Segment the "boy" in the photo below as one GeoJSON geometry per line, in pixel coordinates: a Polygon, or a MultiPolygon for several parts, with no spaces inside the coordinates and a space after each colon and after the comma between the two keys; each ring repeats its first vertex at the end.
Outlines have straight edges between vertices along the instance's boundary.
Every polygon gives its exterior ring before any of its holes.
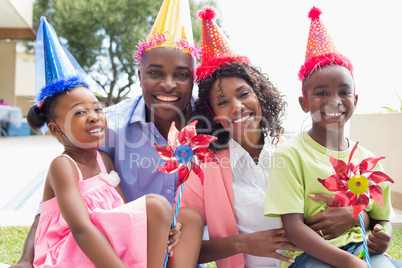
{"type": "MultiPolygon", "coordinates": [[[[298,99],[304,113],[310,113],[313,123],[311,129],[298,135],[278,149],[272,163],[285,163],[284,166],[271,168],[267,189],[265,211],[266,216],[280,216],[287,236],[295,245],[306,252],[302,254],[295,251],[287,252],[287,256],[293,258],[297,257],[291,267],[366,267],[366,263],[355,256],[362,250],[362,233],[359,227],[352,227],[348,231],[329,241],[324,241],[326,225],[316,233],[304,223],[304,219],[314,215],[326,209],[326,203],[312,200],[309,196],[322,191],[323,187],[317,178],[326,178],[332,174],[332,167],[329,162],[329,152],[335,158],[348,162],[348,158],[355,143],[344,137],[344,128],[346,123],[352,115],[357,104],[358,96],[356,95],[351,62],[337,51],[332,40],[327,33],[319,17],[321,13],[319,9],[313,8],[308,15],[312,19],[306,55],[306,61],[299,73],[299,77],[302,81],[303,96],[298,99]],[[283,196],[288,197],[284,203],[283,196]]],[[[383,193],[383,205],[381,209],[376,202],[371,201],[365,210],[371,218],[372,232],[368,239],[368,245],[373,267],[394,267],[391,261],[396,261],[381,255],[388,248],[392,235],[392,226],[388,221],[393,213],[390,201],[390,188],[389,183],[380,183],[383,193]],[[381,231],[382,226],[386,226],[387,231],[381,231]]],[[[359,145],[358,150],[361,160],[374,155],[359,145]]],[[[282,262],[281,266],[285,268],[288,264],[282,262]]]]}

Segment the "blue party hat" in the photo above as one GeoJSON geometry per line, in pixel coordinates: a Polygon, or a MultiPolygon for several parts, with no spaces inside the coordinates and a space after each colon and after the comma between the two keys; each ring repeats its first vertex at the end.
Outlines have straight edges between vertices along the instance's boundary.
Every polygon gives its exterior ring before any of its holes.
{"type": "Polygon", "coordinates": [[[35,64],[36,68],[36,81],[35,104],[41,108],[46,98],[54,96],[54,95],[81,85],[89,88],[89,87],[85,79],[86,74],[71,54],[61,45],[53,28],[47,21],[45,17],[41,17],[36,40],[36,60],[35,64]]]}

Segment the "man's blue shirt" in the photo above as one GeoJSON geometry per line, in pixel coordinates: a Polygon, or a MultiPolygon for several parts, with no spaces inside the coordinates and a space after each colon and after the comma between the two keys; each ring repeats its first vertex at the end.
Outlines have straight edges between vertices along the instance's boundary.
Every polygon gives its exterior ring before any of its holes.
{"type": "Polygon", "coordinates": [[[162,167],[165,162],[159,155],[154,147],[154,143],[161,145],[167,144],[167,142],[152,122],[146,123],[146,105],[142,96],[128,99],[106,109],[105,113],[107,118],[108,130],[105,145],[99,149],[108,153],[113,160],[116,170],[120,176],[121,180],[120,186],[127,200],[132,201],[144,195],[152,193],[159,194],[165,196],[173,207],[176,188],[175,186],[178,181],[178,173],[168,174],[155,170],[159,167],[162,167]]]}

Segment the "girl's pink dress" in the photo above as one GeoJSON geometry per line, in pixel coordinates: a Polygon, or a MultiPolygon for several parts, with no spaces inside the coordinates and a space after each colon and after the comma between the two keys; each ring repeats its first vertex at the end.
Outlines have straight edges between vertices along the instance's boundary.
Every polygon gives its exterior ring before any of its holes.
{"type": "MultiPolygon", "coordinates": [[[[144,196],[132,202],[125,204],[120,196],[114,188],[120,180],[114,171],[115,175],[106,173],[106,169],[101,156],[98,151],[97,160],[102,173],[91,178],[83,180],[82,175],[75,161],[65,154],[65,156],[71,159],[77,167],[79,175],[79,188],[90,213],[91,219],[95,226],[105,235],[116,252],[128,267],[147,267],[147,220],[145,198],[144,196]]],[[[35,245],[35,250],[34,267],[65,267],[71,268],[81,267],[90,268],[95,266],[81,250],[75,240],[66,222],[60,212],[56,198],[53,198],[42,203],[40,207],[41,211],[40,219],[36,234],[35,245]]]]}

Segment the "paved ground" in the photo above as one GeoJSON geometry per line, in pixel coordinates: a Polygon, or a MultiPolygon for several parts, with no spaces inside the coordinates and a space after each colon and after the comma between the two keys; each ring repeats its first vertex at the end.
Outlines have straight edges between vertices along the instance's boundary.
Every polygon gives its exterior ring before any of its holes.
{"type": "MultiPolygon", "coordinates": [[[[38,135],[34,136],[10,137],[0,137],[0,226],[15,225],[23,225],[30,226],[38,208],[38,205],[42,197],[43,183],[47,173],[47,169],[52,159],[61,153],[63,148],[56,139],[50,136],[45,136],[38,135]]],[[[392,221],[394,225],[402,229],[402,211],[396,211],[396,216],[392,221]]]]}
{"type": "Polygon", "coordinates": [[[0,225],[4,226],[9,225],[31,225],[39,203],[42,197],[43,183],[51,160],[62,152],[62,147],[55,138],[48,136],[43,136],[36,136],[6,137],[0,137],[0,225]]]}

